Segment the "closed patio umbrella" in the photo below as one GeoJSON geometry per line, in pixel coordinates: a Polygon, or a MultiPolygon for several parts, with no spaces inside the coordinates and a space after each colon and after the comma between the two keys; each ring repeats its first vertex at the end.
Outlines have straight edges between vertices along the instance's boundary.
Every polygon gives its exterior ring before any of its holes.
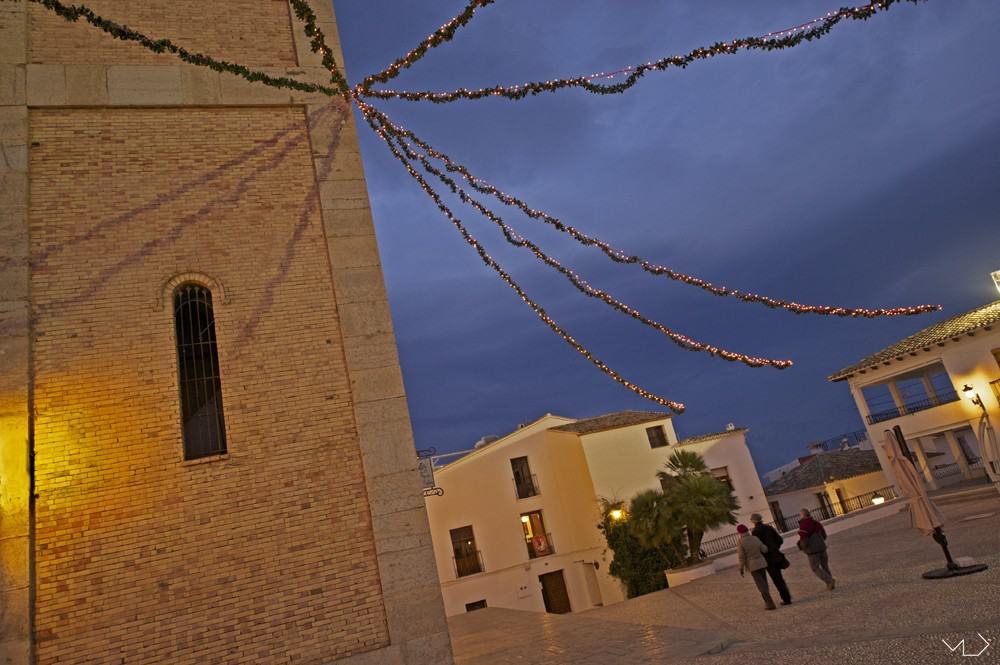
{"type": "Polygon", "coordinates": [[[977,564],[966,566],[959,566],[953,559],[948,548],[948,543],[943,531],[943,518],[937,506],[930,500],[923,482],[910,459],[903,451],[904,439],[901,431],[898,426],[892,430],[885,430],[883,446],[890,467],[896,479],[897,485],[908,501],[912,526],[925,535],[930,535],[943,549],[947,562],[947,568],[932,570],[924,573],[923,577],[929,579],[937,579],[980,572],[988,568],[985,564],[977,564]]]}
{"type": "Polygon", "coordinates": [[[884,430],[884,448],[886,456],[899,488],[906,497],[909,503],[911,519],[911,525],[925,535],[933,535],[934,531],[943,526],[943,519],[936,505],[931,502],[923,482],[920,478],[913,464],[903,452],[900,443],[892,430],[884,430]]]}

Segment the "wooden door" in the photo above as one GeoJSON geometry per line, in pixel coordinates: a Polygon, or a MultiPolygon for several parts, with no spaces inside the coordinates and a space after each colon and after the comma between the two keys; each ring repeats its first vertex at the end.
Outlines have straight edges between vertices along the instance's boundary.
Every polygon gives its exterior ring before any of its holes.
{"type": "Polygon", "coordinates": [[[543,599],[546,611],[550,613],[568,613],[572,611],[563,572],[563,570],[553,572],[538,576],[542,586],[542,591],[543,599]]]}

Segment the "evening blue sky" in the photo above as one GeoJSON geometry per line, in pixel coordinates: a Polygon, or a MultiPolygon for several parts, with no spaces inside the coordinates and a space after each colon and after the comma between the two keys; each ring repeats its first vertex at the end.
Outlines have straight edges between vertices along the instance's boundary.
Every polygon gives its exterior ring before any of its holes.
{"type": "MultiPolygon", "coordinates": [[[[504,218],[594,283],[683,333],[743,352],[796,360],[791,370],[753,369],[679,349],[654,332],[583,295],[525,251],[507,247],[495,228],[469,208],[453,207],[534,298],[594,353],[646,388],[688,405],[674,423],[681,436],[720,430],[729,422],[752,428],[748,438],[760,472],[805,453],[805,443],[862,427],[846,385],[828,383],[824,377],[925,325],[997,298],[987,273],[1000,268],[1000,54],[1000,3],[993,0],[932,0],[917,5],[904,3],[868,21],[843,24],[821,41],[777,53],[739,53],[648,76],[625,95],[597,96],[574,89],[513,102],[500,99],[449,104],[379,102],[378,107],[494,184],[576,226],[646,258],[727,285],[810,303],[877,307],[940,302],[945,312],[901,319],[853,320],[786,313],[712,295],[621,265],[497,204],[504,218]]],[[[548,412],[579,418],[622,409],[657,408],[608,379],[557,337],[484,265],[374,135],[360,124],[361,144],[417,444],[445,451],[469,448],[481,435],[505,433],[548,412]]],[[[838,0],[627,0],[501,0],[391,85],[409,89],[446,89],[538,80],[616,68],[724,40],[786,28],[840,6],[838,0]]],[[[388,64],[464,7],[464,0],[337,0],[336,7],[351,82],[388,64]]]]}

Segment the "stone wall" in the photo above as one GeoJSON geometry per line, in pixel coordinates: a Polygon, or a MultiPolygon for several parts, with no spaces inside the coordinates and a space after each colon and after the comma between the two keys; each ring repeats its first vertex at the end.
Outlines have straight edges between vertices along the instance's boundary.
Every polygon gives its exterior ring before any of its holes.
{"type": "MultiPolygon", "coordinates": [[[[353,120],[345,104],[319,96],[274,90],[115,42],[86,25],[62,24],[21,2],[0,2],[0,223],[0,544],[0,663],[61,662],[182,662],[271,663],[450,663],[450,647],[415,463],[413,442],[353,120]],[[185,278],[205,282],[215,293],[229,455],[201,463],[182,462],[169,288],[185,278]],[[30,533],[29,451],[35,451],[35,529],[30,533]]],[[[218,56],[317,82],[329,81],[284,1],[108,2],[94,4],[109,17],[218,56]]],[[[321,26],[339,52],[332,9],[316,2],[321,26]]]]}

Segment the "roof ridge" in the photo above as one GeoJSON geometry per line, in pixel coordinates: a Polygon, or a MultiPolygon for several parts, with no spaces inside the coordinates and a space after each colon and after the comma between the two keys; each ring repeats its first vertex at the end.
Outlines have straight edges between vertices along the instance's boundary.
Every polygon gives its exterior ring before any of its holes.
{"type": "Polygon", "coordinates": [[[858,372],[873,369],[883,362],[890,362],[902,355],[914,354],[919,351],[934,345],[942,344],[953,338],[970,333],[980,328],[987,327],[1000,321],[1000,299],[999,299],[929,325],[878,351],[873,353],[827,377],[832,382],[843,380],[858,372]],[[961,326],[962,319],[970,319],[961,326]]]}

